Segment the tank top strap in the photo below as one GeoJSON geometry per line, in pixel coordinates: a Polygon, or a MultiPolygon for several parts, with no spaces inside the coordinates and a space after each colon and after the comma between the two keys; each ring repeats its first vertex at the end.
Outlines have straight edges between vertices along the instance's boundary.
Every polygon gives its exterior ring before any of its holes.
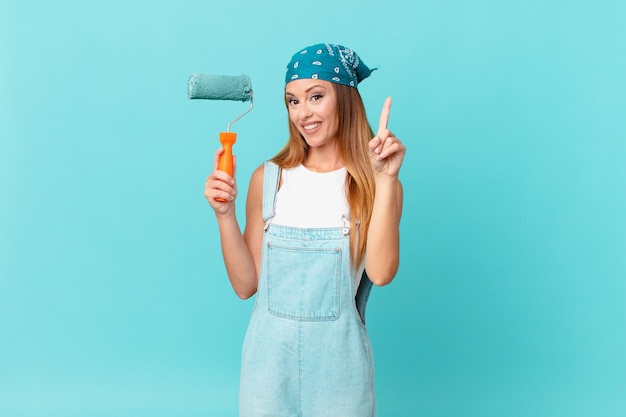
{"type": "Polygon", "coordinates": [[[275,216],[276,196],[279,187],[281,170],[278,165],[270,161],[264,161],[264,177],[263,198],[262,209],[263,221],[266,222],[275,216]]]}

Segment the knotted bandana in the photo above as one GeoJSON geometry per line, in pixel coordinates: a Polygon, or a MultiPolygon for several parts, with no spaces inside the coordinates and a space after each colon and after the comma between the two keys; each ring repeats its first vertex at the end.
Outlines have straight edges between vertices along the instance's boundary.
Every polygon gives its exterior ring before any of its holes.
{"type": "Polygon", "coordinates": [[[297,79],[319,79],[349,86],[356,88],[357,84],[369,76],[373,70],[368,68],[354,51],[341,45],[319,43],[305,48],[294,54],[287,68],[285,80],[285,84],[297,79]]]}

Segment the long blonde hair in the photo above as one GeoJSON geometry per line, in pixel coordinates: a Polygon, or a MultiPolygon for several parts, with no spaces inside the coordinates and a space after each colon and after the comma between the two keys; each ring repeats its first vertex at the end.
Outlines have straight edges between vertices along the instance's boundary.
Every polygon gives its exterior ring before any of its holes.
{"type": "MultiPolygon", "coordinates": [[[[374,177],[369,156],[368,142],[373,136],[373,132],[367,120],[365,109],[361,96],[356,88],[332,82],[337,99],[338,133],[337,145],[339,154],[345,164],[347,172],[345,186],[347,199],[350,210],[351,231],[350,236],[350,246],[352,257],[352,265],[355,270],[364,259],[367,233],[373,208],[375,188],[374,177]]],[[[310,148],[293,123],[289,120],[289,138],[287,144],[270,160],[284,169],[294,167],[303,163],[310,148]]],[[[284,105],[288,106],[287,98],[284,105]]]]}

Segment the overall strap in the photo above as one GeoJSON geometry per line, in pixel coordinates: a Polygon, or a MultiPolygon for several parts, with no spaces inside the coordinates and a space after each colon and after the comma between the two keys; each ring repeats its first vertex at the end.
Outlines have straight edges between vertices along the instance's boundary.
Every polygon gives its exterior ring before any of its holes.
{"type": "Polygon", "coordinates": [[[275,216],[275,210],[276,196],[280,180],[280,176],[281,170],[279,166],[270,161],[264,161],[264,176],[263,199],[262,209],[263,221],[266,222],[275,216]]]}

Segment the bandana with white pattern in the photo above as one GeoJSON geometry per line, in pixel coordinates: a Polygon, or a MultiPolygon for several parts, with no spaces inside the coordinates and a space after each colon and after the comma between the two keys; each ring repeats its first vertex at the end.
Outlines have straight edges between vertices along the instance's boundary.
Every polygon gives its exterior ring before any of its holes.
{"type": "Polygon", "coordinates": [[[335,83],[342,84],[356,88],[357,84],[369,76],[374,69],[370,69],[363,63],[358,55],[352,50],[341,45],[329,44],[317,44],[305,48],[294,54],[287,68],[285,80],[285,84],[297,79],[319,79],[335,83]]]}

